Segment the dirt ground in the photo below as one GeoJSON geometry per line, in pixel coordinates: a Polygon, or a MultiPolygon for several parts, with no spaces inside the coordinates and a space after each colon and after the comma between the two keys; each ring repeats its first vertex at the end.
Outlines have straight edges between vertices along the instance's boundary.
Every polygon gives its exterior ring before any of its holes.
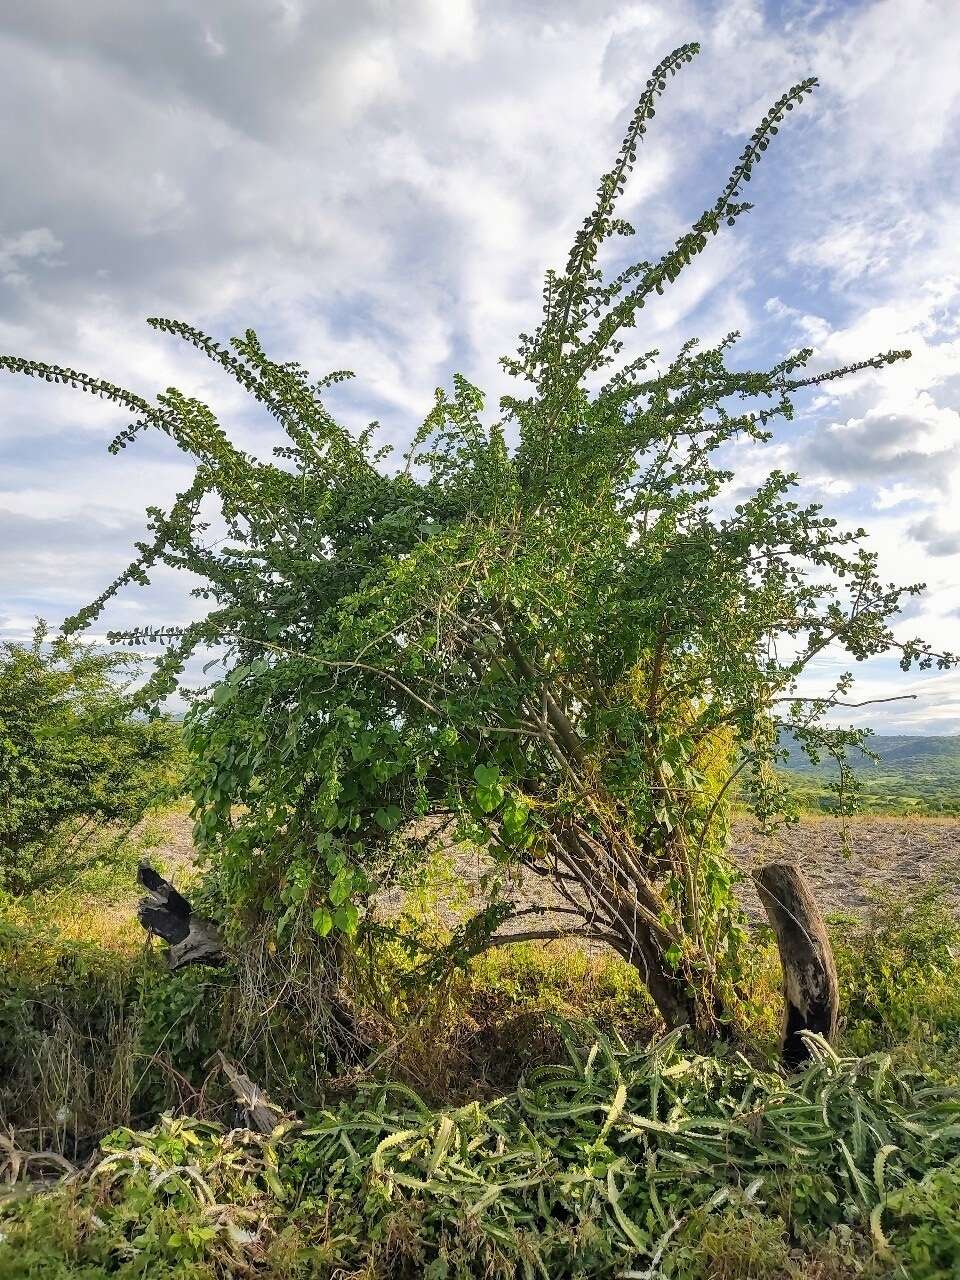
{"type": "MultiPolygon", "coordinates": [[[[868,816],[848,821],[846,853],[839,819],[812,817],[769,838],[757,834],[752,820],[738,818],[732,825],[730,853],[746,874],[739,890],[745,907],[752,917],[761,913],[749,876],[750,870],[772,860],[797,863],[810,880],[824,913],[861,912],[868,906],[872,889],[881,888],[909,895],[936,878],[943,881],[947,892],[960,910],[960,819],[910,818],[868,816]]],[[[431,885],[430,895],[440,918],[453,919],[480,904],[479,879],[486,869],[485,860],[469,849],[447,849],[448,860],[431,885]]],[[[182,880],[193,861],[189,818],[174,811],[163,818],[159,841],[149,856],[162,864],[175,882],[182,880]]],[[[562,924],[561,917],[551,917],[550,907],[559,901],[548,883],[531,873],[525,873],[517,896],[522,905],[544,907],[545,913],[534,918],[538,928],[562,924]]],[[[378,905],[388,915],[401,904],[392,893],[378,905]]]]}
{"type": "MultiPolygon", "coordinates": [[[[847,851],[845,852],[841,822],[834,818],[808,818],[768,839],[755,834],[752,821],[741,820],[734,823],[730,848],[734,858],[746,872],[771,860],[797,863],[809,879],[824,912],[861,912],[869,903],[871,890],[882,889],[909,895],[938,878],[949,896],[960,908],[960,820],[949,818],[911,818],[868,816],[847,821],[847,851]]],[[[745,888],[744,905],[760,910],[751,886],[745,888]]]]}
{"type": "MultiPolygon", "coordinates": [[[[870,817],[847,821],[845,844],[842,823],[834,818],[809,818],[768,838],[757,833],[754,821],[743,818],[732,823],[730,854],[745,874],[737,890],[745,909],[753,919],[764,916],[749,873],[755,868],[774,861],[795,863],[810,881],[823,913],[863,912],[870,904],[872,891],[880,888],[908,895],[937,878],[960,910],[960,820],[870,817]]],[[[486,867],[475,851],[451,850],[451,863],[446,887],[452,904],[478,906],[480,897],[478,882],[486,867]]],[[[550,915],[549,906],[561,901],[545,880],[531,873],[524,873],[518,899],[523,906],[544,906],[548,911],[526,924],[549,928],[562,925],[564,919],[550,915]]],[[[443,885],[437,887],[438,905],[443,916],[443,885]]]]}

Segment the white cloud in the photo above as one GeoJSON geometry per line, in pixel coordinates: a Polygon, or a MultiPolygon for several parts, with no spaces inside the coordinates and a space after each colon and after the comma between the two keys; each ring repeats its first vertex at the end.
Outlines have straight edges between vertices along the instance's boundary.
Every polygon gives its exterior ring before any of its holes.
{"type": "Polygon", "coordinates": [[[823,29],[814,42],[817,72],[825,88],[836,101],[836,141],[842,148],[847,180],[867,174],[878,177],[893,156],[903,157],[912,169],[925,164],[952,136],[951,123],[960,107],[960,81],[955,73],[960,57],[960,31],[954,0],[883,0],[844,11],[823,29]]]}
{"type": "Polygon", "coordinates": [[[922,242],[929,229],[927,216],[913,210],[903,211],[886,209],[880,206],[869,220],[861,217],[840,217],[815,241],[795,245],[789,254],[793,265],[803,268],[812,265],[829,271],[836,283],[842,286],[854,285],[868,275],[876,275],[898,269],[905,254],[915,250],[922,242]]]}
{"type": "Polygon", "coordinates": [[[927,515],[908,526],[909,536],[923,545],[931,556],[935,557],[960,556],[960,528],[953,526],[944,527],[936,515],[927,515]]]}
{"type": "Polygon", "coordinates": [[[55,264],[59,253],[63,248],[62,242],[46,227],[35,227],[17,234],[0,237],[0,279],[9,286],[19,285],[27,282],[29,268],[36,265],[47,267],[55,264]]]}
{"type": "Polygon", "coordinates": [[[949,491],[960,462],[956,445],[960,431],[960,415],[956,411],[937,408],[924,393],[916,397],[909,414],[884,411],[882,406],[873,407],[861,418],[828,425],[815,434],[804,451],[804,461],[819,468],[818,477],[839,477],[851,482],[869,486],[875,481],[907,477],[926,483],[928,497],[933,490],[949,491]]]}

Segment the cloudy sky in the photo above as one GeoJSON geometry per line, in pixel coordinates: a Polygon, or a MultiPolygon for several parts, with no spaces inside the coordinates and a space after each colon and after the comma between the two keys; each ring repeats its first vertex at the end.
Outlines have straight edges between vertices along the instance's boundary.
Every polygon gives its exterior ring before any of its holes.
{"type": "MultiPolygon", "coordinates": [[[[868,527],[886,577],[929,584],[900,630],[960,649],[960,76],[960,12],[953,0],[349,0],[6,0],[0,11],[0,111],[6,123],[0,203],[0,350],[72,365],[149,394],[172,384],[210,401],[246,448],[268,454],[270,430],[204,358],[142,324],[151,313],[189,320],[221,339],[252,325],[277,359],[299,359],[318,375],[345,366],[359,375],[335,400],[342,420],[358,427],[377,416],[392,439],[406,440],[457,369],[496,396],[505,388],[496,362],[537,319],[543,269],[560,265],[651,67],[675,45],[697,39],[704,51],[669,87],[625,197],[623,213],[637,226],[636,257],[662,252],[714,198],[755,122],[788,85],[816,73],[822,86],[781,132],[750,185],[755,210],[719,238],[645,318],[635,342],[672,354],[685,338],[742,330],[741,361],[761,365],[808,344],[822,367],[908,346],[912,361],[829,385],[771,445],[740,458],[739,484],[756,484],[773,466],[801,471],[804,496],[819,496],[840,519],[868,527]]],[[[5,376],[0,383],[0,639],[26,636],[38,615],[55,623],[97,594],[128,560],[148,503],[165,504],[187,481],[187,468],[168,440],[144,440],[115,459],[104,448],[126,417],[75,392],[5,376]]],[[[920,695],[859,714],[882,732],[960,732],[960,677],[904,677],[891,660],[861,668],[861,696],[920,695]]],[[[195,607],[178,582],[158,574],[150,590],[127,592],[105,622],[110,626],[186,621],[195,607]]],[[[806,687],[821,692],[839,667],[827,656],[806,687]]]]}

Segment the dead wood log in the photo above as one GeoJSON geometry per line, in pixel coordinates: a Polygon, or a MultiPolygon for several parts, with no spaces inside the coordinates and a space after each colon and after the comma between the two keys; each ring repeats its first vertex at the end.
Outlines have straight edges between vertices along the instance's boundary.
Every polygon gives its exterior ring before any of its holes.
{"type": "Polygon", "coordinates": [[[273,1103],[263,1090],[246,1075],[233,1066],[218,1049],[216,1056],[222,1069],[226,1076],[239,1106],[245,1114],[248,1128],[257,1133],[265,1135],[271,1135],[285,1116],[280,1107],[273,1103]]]}
{"type": "Polygon", "coordinates": [[[140,901],[137,912],[139,921],[146,930],[161,937],[169,945],[168,964],[172,971],[194,964],[221,965],[228,959],[228,952],[218,927],[213,921],[194,914],[190,903],[145,860],[139,865],[137,880],[148,892],[140,901]]]}
{"type": "Polygon", "coordinates": [[[77,1172],[76,1167],[61,1154],[53,1151],[37,1151],[20,1148],[16,1143],[13,1129],[6,1135],[0,1133],[0,1178],[3,1184],[3,1196],[7,1196],[15,1184],[33,1190],[44,1185],[48,1179],[38,1171],[44,1167],[59,1170],[60,1179],[74,1177],[77,1172]],[[36,1170],[36,1176],[31,1181],[30,1174],[36,1170]]]}
{"type": "Polygon", "coordinates": [[[780,1061],[791,1070],[802,1066],[811,1056],[800,1032],[807,1031],[819,1033],[829,1041],[835,1036],[839,999],[838,978],[831,945],[824,922],[809,884],[796,867],[786,863],[772,863],[753,872],[758,895],[774,931],[780,954],[783,975],[784,1021],[780,1061]]]}

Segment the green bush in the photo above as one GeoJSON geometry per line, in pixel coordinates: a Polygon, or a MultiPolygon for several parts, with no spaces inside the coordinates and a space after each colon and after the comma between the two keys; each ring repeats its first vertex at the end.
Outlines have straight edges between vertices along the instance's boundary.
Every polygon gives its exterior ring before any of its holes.
{"type": "Polygon", "coordinates": [[[193,701],[188,721],[198,842],[218,864],[235,918],[273,912],[279,940],[304,910],[331,947],[364,931],[371,892],[395,880],[404,832],[428,816],[450,824],[452,837],[485,847],[495,865],[465,944],[473,954],[515,915],[529,938],[568,936],[610,945],[639,970],[667,1026],[696,1025],[704,1043],[732,1020],[743,938],[718,827],[729,788],[743,775],[741,794],[763,822],[791,807],[773,771],[788,727],[812,760],[828,755],[840,762],[866,731],[831,727],[828,713],[850,689],[847,674],[826,698],[794,697],[800,676],[825,639],[857,660],[895,651],[904,670],[952,667],[956,657],[890,629],[903,604],[922,588],[883,583],[863,534],[795,499],[796,475],[775,469],[731,512],[725,500],[733,443],[763,444],[795,412],[795,394],[865,368],[880,370],[910,354],[892,349],[839,368],[807,373],[813,349],[795,350],[768,368],[749,368],[733,354],[736,331],[703,349],[691,338],[668,359],[623,348],[637,319],[711,243],[750,210],[746,184],[790,114],[816,87],[812,76],[790,87],[765,112],[715,198],[665,253],[608,260],[612,239],[634,234],[616,209],[666,85],[700,49],[682,44],[654,67],[562,269],[546,271],[542,311],[501,366],[517,383],[490,413],[481,390],[456,373],[392,466],[377,422],[357,435],[335,420],[325,401],[346,370],[315,379],[301,364],[271,359],[252,329],[222,345],[190,324],[157,316],[148,322],[212,359],[277,421],[286,437],[266,463],[236,447],[210,407],[171,386],[152,401],[93,375],[19,356],[0,355],[0,369],[86,391],[133,412],[111,447],[116,453],[148,430],[162,432],[197,463],[193,478],[166,511],[149,508],[150,535],[115,581],[64,625],[90,627],[120,588],[149,581],[156,566],[187,573],[210,609],[186,627],[144,626],[114,637],[136,643],[170,641],[147,692],[155,705],[177,685],[189,656],[211,645],[222,652],[227,675],[193,701]],[[546,926],[512,900],[508,872],[519,867],[548,878],[566,905],[546,926]],[[200,510],[220,512],[224,536],[211,543],[200,510]]]}
{"type": "Polygon", "coordinates": [[[172,797],[180,784],[181,741],[178,727],[166,719],[147,720],[135,717],[133,700],[116,677],[130,674],[136,664],[130,657],[103,652],[60,636],[48,642],[46,626],[39,622],[31,644],[0,643],[0,889],[18,895],[64,886],[91,868],[118,858],[126,850],[125,837],[150,807],[172,797]]]}
{"type": "Polygon", "coordinates": [[[841,986],[844,1042],[854,1053],[905,1043],[922,1048],[925,1053],[935,1044],[940,1059],[956,1050],[960,1033],[960,920],[947,901],[943,884],[933,882],[914,895],[878,892],[866,917],[847,917],[836,920],[832,934],[841,986]]]}
{"type": "MultiPolygon", "coordinates": [[[[214,1114],[225,1093],[210,1082],[216,1048],[235,1060],[285,1107],[308,1108],[322,1099],[327,1078],[375,1059],[378,1070],[415,1087],[433,1104],[510,1090],[519,1076],[563,1052],[555,1020],[591,1021],[602,1033],[642,1045],[654,1034],[659,1020],[634,968],[609,953],[591,955],[572,944],[520,944],[486,953],[435,981],[411,982],[410,968],[422,951],[428,923],[414,914],[388,941],[344,953],[336,985],[323,956],[323,943],[303,920],[287,943],[277,947],[268,924],[225,970],[196,969],[170,975],[155,951],[144,954],[129,899],[108,916],[100,899],[65,920],[51,913],[46,897],[0,910],[0,1119],[19,1128],[43,1128],[47,1141],[61,1150],[120,1123],[147,1123],[166,1107],[214,1114]],[[418,930],[412,959],[403,946],[404,930],[418,930]]],[[[842,1051],[862,1054],[896,1046],[898,1058],[920,1060],[931,1076],[960,1081],[960,951],[957,924],[935,889],[914,898],[877,905],[870,919],[836,926],[834,936],[841,982],[842,1051]]],[[[772,942],[755,948],[753,971],[743,993],[734,1036],[755,1061],[770,1061],[778,1038],[779,962],[772,942]]]]}
{"type": "Polygon", "coordinates": [[[4,916],[0,918],[0,1122],[21,1133],[29,1133],[32,1146],[73,1152],[77,1133],[96,1134],[130,1120],[131,1055],[136,1036],[134,1007],[136,986],[131,970],[131,958],[91,941],[63,938],[55,932],[45,933],[4,916]]]}
{"type": "MultiPolygon", "coordinates": [[[[749,1061],[731,1045],[708,1057],[690,1056],[678,1044],[630,1053],[616,1047],[620,1031],[633,1043],[649,1038],[656,1014],[634,970],[614,956],[592,956],[567,944],[515,946],[481,955],[416,998],[399,942],[346,959],[341,977],[359,1051],[390,1084],[360,1070],[334,1080],[327,966],[318,982],[312,971],[322,945],[305,922],[281,948],[268,928],[259,946],[226,969],[168,973],[128,924],[123,946],[94,912],[87,937],[58,936],[48,918],[20,903],[0,918],[0,1120],[18,1131],[20,1144],[85,1156],[90,1140],[123,1123],[102,1147],[107,1160],[91,1186],[3,1210],[0,1279],[77,1280],[154,1275],[194,1280],[233,1275],[241,1262],[280,1277],[336,1275],[514,1276],[541,1253],[551,1276],[615,1276],[631,1264],[631,1222],[645,1241],[637,1262],[642,1272],[675,1220],[679,1225],[658,1265],[669,1280],[948,1279],[960,1251],[954,1226],[960,1183],[960,1098],[937,1089],[957,1077],[958,930],[941,894],[932,887],[911,900],[879,900],[867,919],[835,928],[845,1021],[841,1051],[868,1052],[908,1040],[892,1054],[823,1060],[799,1079],[788,1081],[763,1064],[762,1039],[748,1003],[741,1025],[749,1061]],[[229,1140],[233,1102],[211,1059],[218,1047],[312,1129],[269,1144],[229,1140]],[[602,1025],[601,1047],[591,1061],[579,1046],[589,1015],[602,1025]],[[624,1130],[629,1115],[657,1121],[643,1139],[624,1130]],[[371,969],[395,1004],[374,1000],[371,969]],[[495,1190],[485,1208],[472,1213],[469,1199],[495,1190]],[[153,1133],[130,1131],[168,1113],[153,1133]],[[447,1119],[455,1126],[459,1145],[446,1142],[447,1119]]],[[[761,946],[757,971],[773,991],[773,952],[761,946]]]]}
{"type": "Polygon", "coordinates": [[[171,975],[155,950],[143,951],[133,927],[88,915],[86,930],[72,937],[74,921],[59,922],[49,912],[32,911],[23,901],[0,912],[0,1126],[15,1130],[30,1146],[77,1155],[118,1124],[149,1123],[166,1107],[198,1107],[201,1085],[210,1071],[207,1061],[216,1047],[229,1047],[229,1011],[223,998],[231,976],[202,967],[171,975]]]}
{"type": "Polygon", "coordinates": [[[953,1162],[944,1168],[933,1170],[921,1182],[909,1184],[891,1194],[888,1200],[889,1215],[892,1221],[888,1229],[891,1248],[902,1265],[901,1275],[909,1276],[911,1280],[955,1280],[960,1273],[960,1163],[953,1162]]]}

